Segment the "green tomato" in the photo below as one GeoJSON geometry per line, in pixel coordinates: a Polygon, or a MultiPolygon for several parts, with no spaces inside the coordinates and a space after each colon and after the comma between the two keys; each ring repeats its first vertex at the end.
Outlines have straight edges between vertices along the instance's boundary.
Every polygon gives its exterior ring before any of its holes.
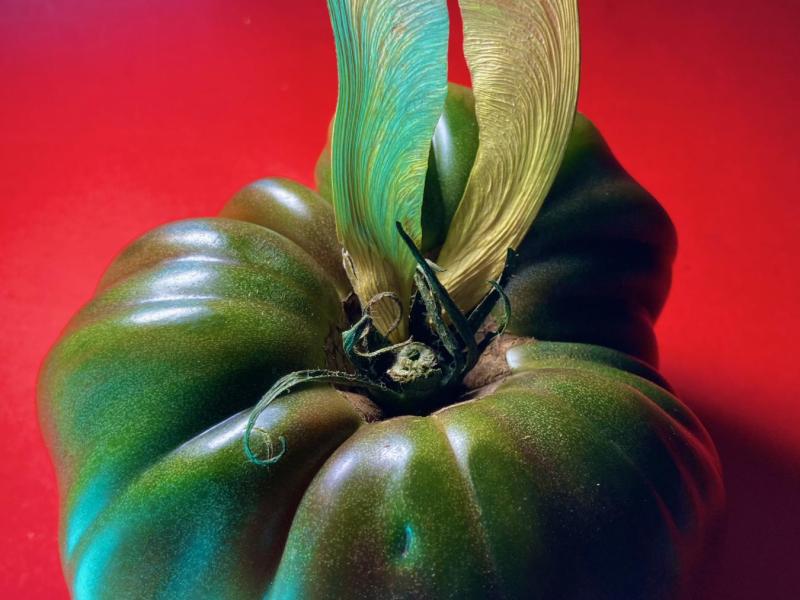
{"type": "Polygon", "coordinates": [[[465,598],[651,599],[680,597],[704,545],[714,536],[723,496],[714,446],[698,420],[671,394],[662,378],[644,363],[616,351],[588,345],[530,341],[507,352],[511,375],[478,399],[453,405],[425,417],[400,417],[361,427],[328,459],[307,490],[294,517],[279,568],[269,589],[275,598],[465,598]]]}
{"type": "MultiPolygon", "coordinates": [[[[518,344],[489,358],[491,378],[468,380],[464,396],[432,399],[442,409],[428,416],[383,418],[365,398],[324,385],[302,388],[280,397],[258,416],[251,444],[262,457],[274,454],[285,439],[282,459],[265,469],[245,459],[242,440],[251,408],[279,377],[301,369],[342,368],[341,333],[349,325],[342,301],[349,292],[329,203],[312,191],[286,180],[266,180],[246,187],[215,218],[181,221],[157,229],[130,245],[110,267],[91,302],[74,318],[44,364],[38,391],[42,426],[56,465],[61,495],[61,551],[67,578],[75,598],[483,598],[487,597],[600,598],[669,598],[683,593],[718,526],[724,497],[716,451],[702,426],[649,364],[614,348],[654,361],[651,325],[667,291],[675,236],[662,209],[624,174],[589,124],[579,119],[562,173],[522,250],[516,278],[509,285],[518,344]],[[657,261],[627,256],[627,248],[650,248],[657,261]],[[598,307],[581,322],[581,299],[598,307]],[[529,340],[543,330],[552,343],[529,340]],[[564,341],[603,342],[610,348],[564,341]]],[[[474,152],[468,142],[434,146],[435,178],[447,223],[474,152]],[[444,147],[466,154],[446,158],[444,147]]]]}

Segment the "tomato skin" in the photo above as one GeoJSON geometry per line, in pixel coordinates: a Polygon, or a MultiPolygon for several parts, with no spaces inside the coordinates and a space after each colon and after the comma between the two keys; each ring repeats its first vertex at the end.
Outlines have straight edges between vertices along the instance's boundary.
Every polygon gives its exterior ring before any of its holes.
{"type": "Polygon", "coordinates": [[[614,157],[599,132],[587,118],[578,114],[561,169],[545,202],[530,231],[518,249],[519,257],[515,274],[508,287],[513,309],[510,332],[543,340],[582,342],[617,349],[658,366],[658,352],[653,327],[665,302],[671,285],[672,265],[678,244],[675,229],[668,215],[656,200],[631,178],[614,157]]]}
{"type": "Polygon", "coordinates": [[[322,197],[300,184],[291,180],[271,178],[257,181],[244,187],[225,205],[219,216],[256,224],[281,234],[300,246],[320,265],[329,276],[342,297],[346,297],[351,290],[342,263],[341,247],[336,237],[335,220],[330,206],[322,197]]]}
{"type": "MultiPolygon", "coordinates": [[[[303,240],[309,251],[279,233],[251,222],[219,218],[176,222],[151,231],[124,251],[105,275],[93,300],[74,318],[47,359],[39,383],[40,418],[57,470],[61,493],[61,550],[67,576],[75,598],[191,596],[189,587],[203,597],[252,598],[278,564],[280,540],[286,535],[294,506],[322,460],[362,422],[360,416],[340,394],[327,387],[303,392],[307,397],[261,418],[292,440],[286,459],[271,469],[257,468],[244,458],[241,435],[251,406],[278,377],[294,370],[328,366],[329,350],[341,334],[344,318],[334,278],[311,257],[318,240],[303,240]],[[264,557],[256,567],[254,556],[264,557]]],[[[261,212],[284,219],[273,227],[283,229],[304,215],[314,221],[314,203],[330,209],[307,189],[282,213],[270,210],[270,195],[259,196],[261,212]]],[[[246,215],[239,198],[227,211],[256,221],[259,210],[246,215]]]]}
{"type": "MultiPolygon", "coordinates": [[[[253,443],[259,453],[277,452],[281,435],[286,441],[286,454],[273,466],[261,468],[245,460],[242,437],[250,409],[279,377],[296,370],[335,366],[339,336],[347,325],[340,300],[350,291],[341,267],[330,205],[310,190],[287,180],[263,180],[240,191],[217,218],[182,221],[153,230],[124,251],[105,275],[93,300],[74,318],[46,360],[39,383],[40,418],[58,474],[61,497],[61,550],[67,578],[75,598],[483,598],[676,598],[688,590],[692,575],[717,531],[725,500],[718,459],[707,433],[656,372],[652,324],[668,291],[675,232],[661,208],[623,172],[589,123],[579,119],[562,172],[521,250],[517,274],[508,287],[515,311],[511,331],[558,341],[526,343],[507,352],[513,374],[485,398],[453,405],[426,417],[399,417],[371,424],[346,396],[327,385],[301,389],[281,397],[258,418],[253,443]],[[650,252],[652,261],[628,256],[633,250],[650,252]],[[604,342],[609,347],[568,342],[604,342]],[[576,302],[594,297],[597,305],[576,302]]],[[[461,176],[453,170],[448,193],[452,199],[461,176]]],[[[438,177],[452,164],[466,164],[438,159],[438,177]]]]}
{"type": "Polygon", "coordinates": [[[724,500],[716,451],[701,424],[667,389],[665,382],[647,364],[612,350],[587,345],[534,342],[510,350],[513,375],[485,397],[445,408],[427,417],[402,417],[362,427],[330,457],[305,494],[296,515],[272,590],[277,598],[572,598],[645,599],[676,598],[685,592],[693,563],[716,533],[724,500]]]}
{"type": "Polygon", "coordinates": [[[435,129],[431,145],[428,173],[426,178],[422,213],[423,229],[422,251],[428,252],[437,248],[443,244],[451,221],[461,200],[478,149],[478,127],[475,116],[474,98],[470,89],[456,84],[450,83],[443,113],[435,129]]]}

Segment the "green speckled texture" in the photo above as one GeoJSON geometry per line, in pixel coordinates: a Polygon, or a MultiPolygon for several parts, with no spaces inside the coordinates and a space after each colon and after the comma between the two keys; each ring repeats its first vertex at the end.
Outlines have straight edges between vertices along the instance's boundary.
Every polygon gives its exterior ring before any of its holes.
{"type": "MultiPolygon", "coordinates": [[[[510,289],[516,308],[516,331],[546,326],[554,339],[600,338],[621,328],[625,335],[604,347],[572,343],[532,342],[512,348],[506,356],[514,374],[481,398],[452,405],[428,417],[400,417],[368,424],[345,395],[326,385],[300,389],[278,399],[259,418],[252,442],[260,455],[276,451],[278,435],[287,438],[287,453],[271,468],[257,467],[245,459],[241,440],[250,409],[279,377],[295,370],[330,366],[345,321],[341,301],[348,292],[329,204],[312,191],[287,180],[261,180],[239,192],[216,218],[174,222],[148,233],[121,254],[104,277],[93,300],[72,321],[44,363],[38,392],[42,427],[56,465],[61,496],[61,550],[67,578],[75,598],[209,598],[213,599],[444,598],[652,599],[681,597],[715,536],[724,500],[717,456],[706,432],[653,369],[651,323],[668,289],[671,228],[641,189],[617,179],[610,195],[627,209],[605,213],[597,194],[569,194],[571,182],[563,180],[549,200],[553,206],[510,289]],[[636,311],[622,312],[613,326],[602,319],[586,336],[576,335],[570,311],[550,317],[536,312],[536,305],[558,306],[561,290],[620,296],[628,305],[654,308],[647,327],[640,327],[636,311]],[[627,239],[631,226],[643,240],[649,232],[668,231],[651,243],[663,260],[636,286],[625,253],[591,262],[592,242],[570,230],[589,232],[589,222],[602,224],[595,207],[608,217],[599,240],[627,239]],[[553,247],[567,256],[588,256],[583,272],[591,283],[615,277],[621,288],[577,285],[568,259],[544,284],[535,273],[553,247]],[[614,350],[630,339],[640,359],[614,350]],[[526,293],[540,295],[525,310],[526,293]]],[[[606,160],[590,127],[570,154],[564,172],[590,160],[606,160]]]]}
{"type": "Polygon", "coordinates": [[[453,405],[427,417],[401,417],[362,427],[330,457],[311,485],[300,504],[272,590],[275,598],[460,598],[655,599],[680,597],[689,583],[691,567],[715,532],[724,498],[715,448],[700,423],[661,383],[661,378],[642,362],[612,350],[587,345],[533,342],[509,351],[513,374],[494,391],[479,399],[453,405]]]}
{"type": "Polygon", "coordinates": [[[229,201],[219,215],[223,217],[254,223],[278,233],[299,245],[320,265],[331,278],[340,296],[345,297],[350,291],[350,285],[342,265],[341,247],[336,238],[334,216],[329,204],[324,198],[298,183],[291,180],[274,178],[257,181],[243,188],[229,201]]]}
{"type": "Polygon", "coordinates": [[[259,468],[245,460],[241,440],[249,409],[279,376],[296,369],[326,367],[331,341],[339,338],[344,317],[336,287],[342,273],[320,265],[339,263],[329,206],[312,192],[290,182],[260,182],[238,194],[222,213],[240,218],[201,219],[172,223],[149,233],[126,249],[104,276],[95,298],[75,317],[44,364],[39,387],[41,420],[58,470],[62,501],[62,552],[66,572],[76,598],[259,597],[277,563],[293,510],[318,466],[362,421],[339,393],[327,387],[298,393],[298,400],[276,406],[261,417],[257,427],[292,438],[285,460],[272,469],[259,468]],[[327,246],[333,254],[314,261],[327,246]],[[288,231],[301,245],[275,231],[288,231]]]}
{"type": "Polygon", "coordinates": [[[653,326],[668,295],[677,242],[674,226],[661,205],[622,168],[593,124],[583,114],[577,116],[564,161],[542,209],[519,248],[518,268],[507,289],[514,307],[513,319],[509,330],[517,334],[548,340],[584,342],[614,348],[638,357],[656,366],[659,361],[653,326]]]}

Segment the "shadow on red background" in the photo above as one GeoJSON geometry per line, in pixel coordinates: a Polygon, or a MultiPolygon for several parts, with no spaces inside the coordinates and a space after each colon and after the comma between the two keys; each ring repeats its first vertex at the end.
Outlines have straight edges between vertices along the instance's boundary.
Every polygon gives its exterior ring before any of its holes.
{"type": "MultiPolygon", "coordinates": [[[[307,182],[335,103],[335,59],[323,0],[277,3],[270,0],[130,0],[122,4],[93,0],[4,0],[0,5],[0,337],[2,345],[0,423],[0,598],[63,598],[67,595],[56,556],[56,485],[38,431],[33,400],[37,367],[71,314],[84,302],[116,251],[143,231],[170,220],[214,213],[241,186],[262,176],[283,175],[307,182]]],[[[800,8],[795,1],[581,0],[583,39],[581,109],[597,122],[624,165],[660,199],[675,220],[681,242],[672,295],[658,328],[664,372],[713,434],[722,456],[730,505],[728,537],[702,596],[703,600],[800,599],[800,403],[797,396],[796,340],[800,339],[798,264],[800,209],[796,191],[800,162],[795,122],[800,91],[798,24],[800,8]]],[[[452,79],[467,80],[455,36],[452,79]]]]}
{"type": "MultiPolygon", "coordinates": [[[[775,441],[766,438],[744,424],[728,421],[722,414],[697,411],[715,441],[722,460],[728,500],[727,529],[716,559],[699,594],[697,599],[752,599],[765,598],[785,600],[797,599],[800,591],[800,570],[798,566],[798,542],[800,536],[800,461],[789,452],[776,446],[775,441]]],[[[740,393],[734,380],[712,388],[708,383],[691,383],[675,376],[674,381],[681,397],[691,406],[701,406],[701,398],[711,394],[727,398],[740,393]]]]}

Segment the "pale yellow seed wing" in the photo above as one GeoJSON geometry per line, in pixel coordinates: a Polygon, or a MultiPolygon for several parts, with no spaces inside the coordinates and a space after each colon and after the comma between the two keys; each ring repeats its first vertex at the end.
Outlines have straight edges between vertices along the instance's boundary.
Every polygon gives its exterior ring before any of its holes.
{"type": "Polygon", "coordinates": [[[439,276],[461,310],[470,310],[489,290],[486,280],[497,278],[503,269],[507,249],[516,247],[527,233],[552,183],[560,164],[575,114],[579,79],[580,51],[577,0],[460,0],[464,24],[464,50],[472,78],[479,132],[479,146],[475,162],[462,200],[451,224],[437,263],[447,270],[439,276]]]}

